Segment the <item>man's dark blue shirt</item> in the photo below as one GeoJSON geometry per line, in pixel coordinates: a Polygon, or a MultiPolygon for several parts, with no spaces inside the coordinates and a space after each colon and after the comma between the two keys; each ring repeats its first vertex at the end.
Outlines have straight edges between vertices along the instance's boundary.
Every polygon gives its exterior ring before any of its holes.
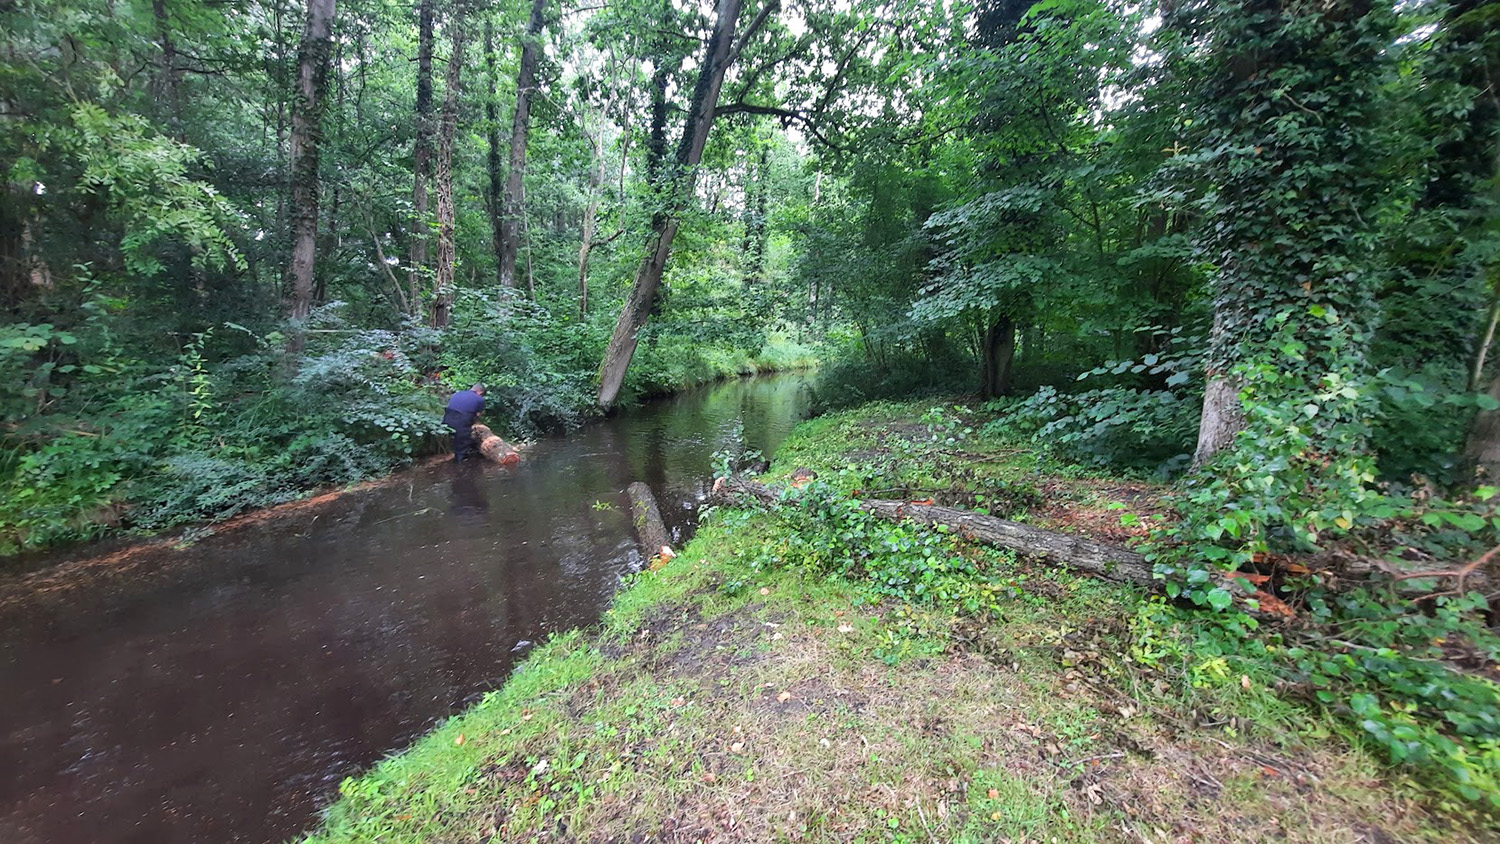
{"type": "Polygon", "coordinates": [[[470,429],[474,424],[479,413],[483,411],[485,404],[482,397],[471,390],[465,390],[454,393],[450,399],[446,408],[443,420],[444,424],[456,430],[470,429]]]}

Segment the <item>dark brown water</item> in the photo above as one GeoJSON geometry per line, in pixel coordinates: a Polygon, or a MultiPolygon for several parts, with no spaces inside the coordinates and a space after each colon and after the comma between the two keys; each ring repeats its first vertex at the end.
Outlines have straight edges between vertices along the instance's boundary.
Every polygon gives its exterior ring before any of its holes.
{"type": "Polygon", "coordinates": [[[359,772],[502,682],[530,641],[598,619],[625,576],[640,567],[622,490],[635,479],[650,483],[678,540],[691,531],[716,450],[740,444],[769,454],[805,411],[803,379],[792,375],[725,383],[668,399],[536,445],[518,467],[444,465],[411,471],[387,486],[347,495],[319,509],[247,526],[179,551],[151,551],[120,565],[84,567],[39,589],[37,577],[0,580],[0,842],[276,842],[310,828],[342,778],[359,772]]]}

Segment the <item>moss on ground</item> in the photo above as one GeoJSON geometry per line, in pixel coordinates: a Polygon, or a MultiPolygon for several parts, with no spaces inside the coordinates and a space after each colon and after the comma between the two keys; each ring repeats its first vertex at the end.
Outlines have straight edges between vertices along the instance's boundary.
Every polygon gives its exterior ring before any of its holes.
{"type": "MultiPolygon", "coordinates": [[[[878,599],[859,582],[751,564],[762,545],[797,541],[776,516],[711,516],[682,555],[657,572],[640,574],[597,628],[553,637],[499,691],[360,778],[347,781],[314,841],[732,841],[961,841],[1480,840],[1458,820],[1433,813],[1425,795],[1340,738],[1335,728],[1245,677],[1186,692],[1127,657],[1140,651],[1142,597],[1120,587],[1014,563],[1019,588],[990,620],[957,618],[935,609],[878,599]]],[[[912,406],[879,405],[807,422],[783,448],[772,474],[805,467],[865,484],[849,465],[921,451],[920,466],[887,459],[884,476],[958,497],[996,488],[991,481],[1055,483],[1076,490],[1079,512],[1103,511],[1112,496],[1092,493],[1110,482],[1063,471],[972,437],[947,460],[933,460],[930,431],[914,424],[912,406]]]]}

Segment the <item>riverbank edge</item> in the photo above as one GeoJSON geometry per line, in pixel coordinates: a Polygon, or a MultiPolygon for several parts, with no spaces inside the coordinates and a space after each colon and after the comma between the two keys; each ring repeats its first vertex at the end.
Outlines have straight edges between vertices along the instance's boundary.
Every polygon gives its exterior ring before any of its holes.
{"type": "MultiPolygon", "coordinates": [[[[410,461],[394,466],[389,472],[341,486],[324,486],[305,489],[295,498],[273,505],[246,509],[222,518],[205,519],[154,532],[137,532],[129,528],[109,527],[91,539],[32,547],[8,554],[0,554],[0,584],[16,585],[35,575],[55,575],[58,569],[110,565],[137,555],[169,549],[188,548],[199,539],[225,534],[265,521],[307,514],[348,495],[400,482],[409,473],[446,462],[452,447],[440,436],[412,453],[410,461]],[[101,544],[120,546],[74,558],[51,560],[73,549],[84,549],[101,544]]],[[[746,358],[752,370],[717,375],[664,392],[638,395],[627,405],[617,405],[614,411],[597,407],[580,422],[579,428],[608,418],[615,412],[625,412],[645,404],[735,380],[813,372],[819,367],[819,361],[798,361],[784,368],[762,368],[760,359],[746,358]]],[[[524,458],[535,440],[507,440],[524,458]]],[[[556,435],[566,436],[573,428],[556,435]]]]}
{"type": "MultiPolygon", "coordinates": [[[[1104,690],[1073,633],[1088,633],[1086,647],[1130,649],[1125,624],[1143,603],[1138,591],[1050,570],[1022,570],[1023,594],[995,625],[1006,644],[997,654],[955,646],[931,611],[880,598],[856,582],[746,563],[759,547],[799,541],[767,515],[731,510],[710,514],[677,559],[628,583],[599,624],[554,636],[531,653],[498,690],[364,773],[348,779],[305,844],[363,841],[617,839],[627,834],[673,840],[845,840],[869,836],[890,840],[1160,840],[1164,829],[1208,829],[1208,840],[1325,840],[1327,833],[1356,830],[1408,840],[1478,841],[1478,832],[1432,812],[1425,793],[1356,746],[1334,722],[1284,703],[1268,688],[1236,683],[1204,695],[1218,722],[1198,727],[1199,710],[1163,711],[1181,703],[1140,688],[1104,690]],[[826,756],[834,769],[859,768],[854,780],[821,789],[822,803],[796,791],[766,800],[766,781],[803,777],[826,756]],[[878,730],[847,728],[879,703],[895,715],[878,730]]],[[[804,423],[782,447],[770,475],[784,478],[811,450],[829,445],[832,426],[804,423]]]]}

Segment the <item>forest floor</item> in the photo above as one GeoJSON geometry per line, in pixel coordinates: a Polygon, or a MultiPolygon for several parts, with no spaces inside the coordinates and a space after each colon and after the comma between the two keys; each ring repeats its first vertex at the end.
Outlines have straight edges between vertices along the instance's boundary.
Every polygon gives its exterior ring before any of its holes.
{"type": "MultiPolygon", "coordinates": [[[[742,518],[710,518],[681,556],[633,582],[598,628],[559,635],[538,649],[504,687],[399,755],[345,785],[314,841],[1141,841],[1477,841],[1495,838],[1435,809],[1435,797],[1373,759],[1332,721],[1242,677],[1209,689],[1184,689],[1129,658],[1142,595],[1126,588],[1014,561],[1016,589],[991,620],[964,619],[879,596],[855,580],[748,563],[764,546],[798,541],[774,514],[742,518]]],[[[1160,491],[1148,483],[1095,477],[973,438],[949,449],[943,436],[952,419],[917,423],[918,406],[876,405],[803,424],[778,454],[772,479],[804,466],[825,475],[850,465],[886,461],[893,485],[957,502],[977,499],[1000,514],[1119,541],[1128,536],[1119,512],[1154,512],[1160,491]]]]}

